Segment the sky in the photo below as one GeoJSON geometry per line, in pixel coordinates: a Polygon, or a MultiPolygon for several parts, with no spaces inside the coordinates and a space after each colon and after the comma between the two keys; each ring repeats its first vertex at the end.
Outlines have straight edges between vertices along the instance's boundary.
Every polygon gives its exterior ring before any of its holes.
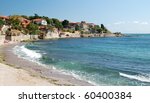
{"type": "Polygon", "coordinates": [[[92,23],[99,24],[97,25],[103,24],[110,30],[113,32],[132,33],[150,33],[150,0],[0,0],[0,15],[26,15],[30,16],[35,14],[35,13],[41,16],[47,16],[51,18],[57,18],[61,20],[67,19],[68,20],[72,22],[77,22],[84,21],[92,23]]]}

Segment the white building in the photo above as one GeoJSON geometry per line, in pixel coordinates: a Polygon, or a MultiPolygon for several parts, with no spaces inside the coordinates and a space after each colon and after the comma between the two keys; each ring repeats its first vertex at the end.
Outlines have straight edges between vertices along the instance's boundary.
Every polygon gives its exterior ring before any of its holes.
{"type": "Polygon", "coordinates": [[[33,22],[40,25],[45,25],[46,26],[47,25],[47,21],[43,19],[34,19],[33,22]]]}

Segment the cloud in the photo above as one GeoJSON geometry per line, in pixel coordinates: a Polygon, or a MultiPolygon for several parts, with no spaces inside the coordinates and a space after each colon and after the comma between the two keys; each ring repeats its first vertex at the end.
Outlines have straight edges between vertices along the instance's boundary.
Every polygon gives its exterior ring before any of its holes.
{"type": "Polygon", "coordinates": [[[128,33],[132,32],[145,33],[150,33],[150,21],[135,20],[131,21],[120,21],[113,23],[112,24],[108,26],[112,32],[119,32],[117,31],[122,32],[127,32],[125,33],[129,32],[128,33]]]}
{"type": "Polygon", "coordinates": [[[118,21],[120,22],[116,22],[112,24],[116,25],[129,24],[134,24],[147,25],[149,24],[149,22],[143,21],[118,21]]]}
{"type": "Polygon", "coordinates": [[[133,21],[134,24],[137,24],[148,25],[149,23],[145,21],[140,21],[142,22],[138,21],[133,21]]]}
{"type": "Polygon", "coordinates": [[[138,21],[133,21],[133,23],[137,24],[141,23],[138,21]]]}
{"type": "Polygon", "coordinates": [[[141,22],[141,24],[146,25],[150,24],[147,22],[141,22]]]}
{"type": "Polygon", "coordinates": [[[127,22],[123,21],[120,21],[113,24],[117,25],[124,24],[127,22]]]}

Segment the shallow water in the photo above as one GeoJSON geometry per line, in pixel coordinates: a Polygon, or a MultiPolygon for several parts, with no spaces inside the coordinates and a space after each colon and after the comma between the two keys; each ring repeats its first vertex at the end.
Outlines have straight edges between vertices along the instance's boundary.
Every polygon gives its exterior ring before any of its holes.
{"type": "Polygon", "coordinates": [[[61,70],[65,73],[72,75],[79,79],[85,80],[91,83],[98,85],[133,85],[137,86],[142,85],[150,85],[150,35],[146,34],[132,34],[127,37],[113,38],[84,38],[68,39],[48,40],[31,43],[21,46],[16,46],[14,50],[17,55],[26,59],[43,64],[47,66],[52,65],[56,68],[53,69],[59,69],[61,70]]]}

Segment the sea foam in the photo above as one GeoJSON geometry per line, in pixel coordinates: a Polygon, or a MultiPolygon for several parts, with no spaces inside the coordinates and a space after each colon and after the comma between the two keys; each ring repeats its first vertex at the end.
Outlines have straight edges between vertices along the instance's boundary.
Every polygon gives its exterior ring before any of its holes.
{"type": "Polygon", "coordinates": [[[38,59],[42,57],[43,56],[39,53],[33,50],[27,49],[25,46],[25,45],[21,46],[15,46],[14,49],[14,53],[20,56],[20,57],[29,58],[33,60],[34,59],[38,59]]]}
{"type": "Polygon", "coordinates": [[[125,77],[127,78],[136,80],[144,82],[150,82],[150,77],[149,76],[137,75],[131,75],[123,73],[119,73],[120,76],[125,77]]]}

